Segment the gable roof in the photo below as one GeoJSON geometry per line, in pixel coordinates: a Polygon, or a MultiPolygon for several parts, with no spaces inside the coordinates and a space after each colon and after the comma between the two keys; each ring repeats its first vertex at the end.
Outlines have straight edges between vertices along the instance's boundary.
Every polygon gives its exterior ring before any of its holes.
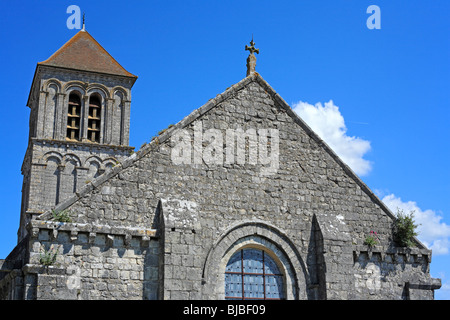
{"type": "MultiPolygon", "coordinates": [[[[251,82],[257,82],[272,98],[306,133],[311,138],[333,158],[336,162],[344,171],[370,198],[376,204],[391,218],[395,220],[395,216],[387,206],[370,189],[356,174],[347,164],[343,162],[337,154],[301,119],[285,101],[256,71],[236,84],[228,88],[222,93],[211,99],[205,104],[191,113],[176,124],[166,129],[163,133],[117,165],[112,168],[93,180],[78,191],[55,207],[55,211],[61,211],[66,209],[81,198],[113,177],[126,168],[127,168],[150,152],[160,144],[168,140],[175,131],[182,129],[192,123],[204,114],[232,96],[251,82]]],[[[52,216],[49,210],[36,218],[44,220],[52,216]]],[[[430,250],[415,237],[414,238],[420,249],[430,250]]]]}
{"type": "Polygon", "coordinates": [[[96,72],[116,75],[137,78],[137,77],[126,70],[86,31],[81,30],[52,55],[46,60],[38,63],[38,65],[45,65],[79,70],[96,72]]]}

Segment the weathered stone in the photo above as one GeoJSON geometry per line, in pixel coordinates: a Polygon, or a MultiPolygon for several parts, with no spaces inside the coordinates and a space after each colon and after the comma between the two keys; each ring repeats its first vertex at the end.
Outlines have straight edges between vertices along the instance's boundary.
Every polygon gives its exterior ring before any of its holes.
{"type": "MultiPolygon", "coordinates": [[[[28,202],[29,213],[22,213],[20,243],[1,265],[8,274],[0,280],[0,299],[225,299],[225,269],[233,254],[243,249],[253,248],[262,251],[274,260],[283,275],[282,291],[286,299],[433,299],[433,292],[440,287],[440,280],[431,278],[429,271],[432,253],[417,240],[415,248],[398,248],[391,237],[393,214],[373,193],[293,111],[259,74],[254,72],[193,112],[132,155],[128,146],[130,79],[104,74],[41,67],[37,78],[42,82],[33,84],[30,104],[32,108],[31,123],[41,129],[30,145],[24,164],[25,180],[24,185],[30,187],[28,202]],[[85,95],[104,88],[105,116],[109,129],[103,132],[103,143],[67,142],[60,128],[52,141],[48,136],[55,118],[64,129],[67,120],[53,116],[50,122],[34,113],[47,107],[44,97],[56,94],[48,88],[52,82],[62,98],[76,83],[85,95]],[[187,137],[184,151],[190,154],[180,164],[173,160],[178,141],[171,138],[180,132],[187,137]],[[41,248],[56,248],[57,267],[40,265],[41,248]],[[114,90],[120,87],[126,113],[119,121],[110,110],[117,107],[114,90]],[[50,210],[60,194],[57,212],[67,210],[71,222],[54,222],[50,210]],[[57,193],[55,188],[47,188],[55,171],[63,181],[64,192],[57,193]],[[364,246],[364,239],[372,229],[379,235],[380,243],[372,247],[364,246]],[[97,168],[91,168],[89,159],[96,160],[97,168]],[[78,183],[90,177],[80,188],[78,183]],[[246,143],[238,145],[242,136],[246,143]]],[[[67,109],[68,99],[57,101],[60,115],[67,109]]]]}

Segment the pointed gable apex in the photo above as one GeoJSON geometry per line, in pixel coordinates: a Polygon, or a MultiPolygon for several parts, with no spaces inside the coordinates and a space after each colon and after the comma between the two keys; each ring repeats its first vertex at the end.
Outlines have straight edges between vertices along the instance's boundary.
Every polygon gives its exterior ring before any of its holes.
{"type": "Polygon", "coordinates": [[[71,69],[109,74],[135,78],[137,77],[126,70],[85,30],[81,30],[76,34],[58,50],[46,60],[38,63],[38,65],[44,65],[71,69]]]}
{"type": "MultiPolygon", "coordinates": [[[[391,211],[372,191],[347,164],[343,162],[337,154],[301,119],[285,101],[257,72],[255,72],[230,87],[220,94],[192,112],[176,124],[166,129],[156,138],[120,163],[90,182],[80,190],[64,201],[56,206],[55,211],[61,211],[67,208],[94,189],[99,187],[105,182],[116,175],[124,169],[129,167],[137,161],[149,153],[160,144],[170,139],[173,133],[188,126],[203,115],[224,101],[233,96],[237,92],[252,82],[258,83],[272,98],[293,120],[298,125],[305,131],[308,136],[316,142],[318,146],[328,153],[343,170],[361,189],[373,202],[379,206],[384,213],[392,219],[397,219],[391,211]]],[[[46,220],[51,216],[51,212],[47,211],[38,217],[39,220],[46,220]]],[[[426,249],[426,246],[415,237],[414,239],[419,248],[426,249]]]]}

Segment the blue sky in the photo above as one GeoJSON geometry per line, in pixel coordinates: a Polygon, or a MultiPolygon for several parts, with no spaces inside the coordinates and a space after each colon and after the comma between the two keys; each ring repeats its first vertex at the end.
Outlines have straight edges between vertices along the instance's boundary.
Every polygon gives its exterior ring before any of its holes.
{"type": "Polygon", "coordinates": [[[132,91],[130,145],[137,148],[169,124],[175,123],[216,95],[245,77],[247,52],[243,48],[253,37],[259,52],[256,69],[263,77],[336,151],[377,195],[390,206],[416,210],[416,216],[421,224],[419,239],[433,249],[432,276],[442,278],[443,288],[436,292],[436,299],[450,299],[450,125],[450,18],[450,4],[448,0],[421,1],[380,0],[250,1],[246,0],[200,1],[55,1],[1,1],[0,29],[2,72],[0,79],[1,108],[4,122],[0,129],[0,165],[4,170],[0,184],[0,258],[5,258],[15,245],[19,220],[22,178],[20,170],[27,145],[29,112],[26,103],[37,61],[44,61],[78,31],[67,29],[67,6],[77,4],[86,15],[86,29],[126,69],[139,77],[132,91]],[[366,11],[370,4],[381,8],[381,29],[369,29],[365,23],[370,16],[366,11]]]}

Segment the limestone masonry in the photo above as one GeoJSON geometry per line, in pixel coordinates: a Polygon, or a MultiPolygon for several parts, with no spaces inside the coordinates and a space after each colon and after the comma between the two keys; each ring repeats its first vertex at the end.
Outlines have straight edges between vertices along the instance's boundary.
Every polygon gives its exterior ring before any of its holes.
{"type": "Polygon", "coordinates": [[[83,29],[47,60],[37,64],[28,102],[30,109],[30,135],[22,168],[23,180],[21,212],[17,246],[0,264],[0,299],[256,299],[433,299],[435,290],[441,287],[441,280],[430,278],[431,251],[416,239],[412,248],[399,247],[391,236],[395,216],[360,179],[293,111],[290,107],[255,70],[257,50],[251,42],[248,76],[212,99],[135,152],[129,144],[131,90],[137,77],[125,70],[83,29]],[[364,243],[371,230],[377,233],[380,242],[371,247],[364,243]]]}

